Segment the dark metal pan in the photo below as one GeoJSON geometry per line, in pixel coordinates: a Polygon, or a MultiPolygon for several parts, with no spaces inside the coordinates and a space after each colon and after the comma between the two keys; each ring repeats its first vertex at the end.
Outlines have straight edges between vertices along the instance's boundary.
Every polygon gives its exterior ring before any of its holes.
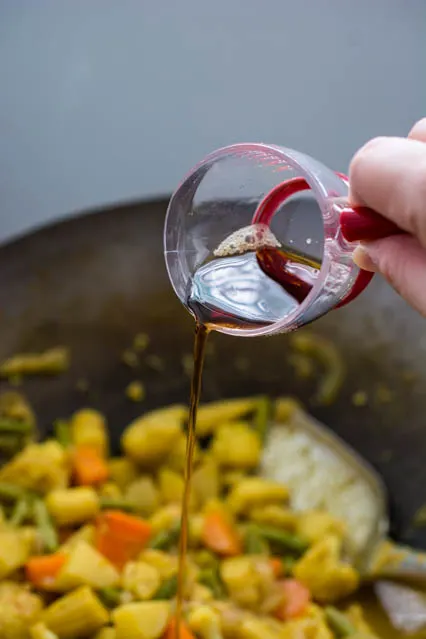
{"type": "MultiPolygon", "coordinates": [[[[48,429],[56,417],[68,415],[79,406],[90,404],[106,412],[116,443],[124,426],[141,411],[141,406],[130,402],[124,392],[128,383],[137,377],[145,383],[147,396],[144,408],[188,399],[189,382],[182,366],[182,357],[191,353],[193,322],[174,296],[165,271],[162,249],[162,230],[167,200],[122,205],[86,214],[39,230],[0,248],[0,358],[16,352],[35,351],[61,344],[68,345],[73,353],[70,373],[49,380],[36,378],[25,381],[24,388],[36,408],[42,430],[48,429]],[[164,372],[154,372],[144,362],[138,370],[132,370],[120,361],[122,353],[138,332],[147,332],[151,338],[150,353],[160,356],[165,364],[164,372]],[[85,395],[77,388],[80,378],[88,379],[89,389],[85,395]]],[[[332,428],[377,468],[387,485],[392,508],[393,534],[397,540],[426,548],[426,530],[413,525],[413,515],[426,500],[426,369],[425,365],[426,329],[424,322],[378,279],[357,302],[344,309],[331,313],[312,328],[333,339],[343,354],[347,368],[346,380],[337,401],[330,407],[309,407],[312,413],[332,428]],[[368,390],[372,400],[364,407],[354,407],[350,398],[358,390],[368,390]],[[381,385],[391,390],[390,402],[384,403],[375,397],[375,390],[381,385]]],[[[276,395],[293,393],[309,405],[313,385],[298,381],[287,362],[288,336],[250,340],[214,335],[215,352],[207,360],[203,398],[210,399],[267,392],[276,395]],[[250,365],[242,372],[236,364],[242,356],[250,365]]]]}

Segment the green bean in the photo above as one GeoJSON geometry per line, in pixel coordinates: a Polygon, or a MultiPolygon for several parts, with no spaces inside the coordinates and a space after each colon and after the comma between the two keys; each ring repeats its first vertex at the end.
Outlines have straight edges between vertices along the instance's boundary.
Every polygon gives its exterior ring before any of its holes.
{"type": "Polygon", "coordinates": [[[69,447],[72,443],[72,436],[70,424],[65,420],[59,419],[54,422],[54,429],[55,437],[60,444],[65,448],[69,447]]]}
{"type": "Polygon", "coordinates": [[[266,441],[267,434],[269,422],[271,414],[271,402],[268,397],[264,396],[264,397],[259,398],[256,411],[254,417],[254,424],[257,432],[262,442],[266,441]]]}
{"type": "Polygon", "coordinates": [[[33,430],[33,425],[28,422],[26,422],[19,420],[6,417],[0,417],[0,432],[13,434],[20,435],[26,435],[30,434],[33,430]]]}
{"type": "Polygon", "coordinates": [[[298,535],[272,527],[253,524],[253,530],[255,530],[259,536],[270,542],[279,546],[285,550],[301,554],[306,551],[309,545],[303,538],[298,535]]]}
{"type": "Polygon", "coordinates": [[[102,601],[107,607],[112,609],[116,607],[122,603],[122,590],[118,588],[112,587],[107,587],[100,589],[97,593],[102,601]]]}
{"type": "Polygon", "coordinates": [[[333,606],[330,606],[325,609],[325,614],[327,622],[330,628],[338,639],[343,638],[349,637],[357,633],[356,629],[345,615],[333,606]]]}
{"type": "Polygon", "coordinates": [[[45,504],[43,500],[39,499],[36,499],[33,504],[33,511],[35,522],[44,546],[47,551],[52,552],[56,551],[59,544],[57,532],[53,524],[45,504]]]}
{"type": "Polygon", "coordinates": [[[252,526],[248,526],[244,538],[245,552],[248,554],[260,555],[261,554],[269,554],[269,550],[268,545],[264,538],[260,535],[258,530],[252,526]]]}
{"type": "Polygon", "coordinates": [[[180,523],[172,528],[166,531],[161,531],[151,539],[149,546],[151,549],[162,550],[166,550],[178,542],[180,533],[180,523]]]}
{"type": "Polygon", "coordinates": [[[291,556],[286,556],[282,558],[282,562],[285,576],[291,576],[293,572],[293,569],[296,562],[295,558],[291,556]]]}
{"type": "Polygon", "coordinates": [[[137,509],[134,504],[130,503],[124,499],[104,496],[101,496],[99,500],[100,505],[101,509],[121,510],[127,512],[136,512],[137,509]]]}
{"type": "Polygon", "coordinates": [[[208,568],[205,568],[200,571],[198,579],[199,583],[209,588],[212,592],[215,599],[220,599],[224,597],[225,593],[223,585],[220,578],[218,567],[212,567],[208,568]]]}
{"type": "Polygon", "coordinates": [[[291,337],[291,342],[294,349],[298,352],[305,355],[310,356],[319,362],[324,369],[324,372],[317,390],[315,399],[318,404],[323,405],[329,405],[335,400],[344,380],[345,370],[343,359],[333,343],[317,335],[302,332],[296,334],[291,337]]]}
{"type": "Polygon", "coordinates": [[[10,483],[6,482],[0,482],[0,499],[8,501],[12,501],[19,500],[24,498],[29,497],[30,493],[24,489],[20,487],[10,483]]]}
{"type": "Polygon", "coordinates": [[[22,522],[26,519],[30,511],[28,499],[21,499],[16,502],[9,520],[9,523],[14,526],[18,526],[22,524],[22,522]]]}
{"type": "Polygon", "coordinates": [[[170,599],[174,597],[177,593],[178,585],[178,578],[177,573],[164,581],[160,586],[156,592],[153,597],[154,600],[159,600],[170,599]]]}

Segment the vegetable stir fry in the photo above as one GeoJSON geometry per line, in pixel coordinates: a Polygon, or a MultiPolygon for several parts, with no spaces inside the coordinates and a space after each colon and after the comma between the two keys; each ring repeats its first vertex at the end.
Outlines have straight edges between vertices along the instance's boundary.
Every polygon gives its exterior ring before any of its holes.
{"type": "MultiPolygon", "coordinates": [[[[22,439],[22,448],[0,467],[0,638],[5,639],[175,639],[176,628],[175,607],[181,503],[184,485],[186,406],[173,405],[145,414],[126,427],[122,437],[122,456],[110,457],[107,419],[93,409],[84,409],[55,425],[55,437],[43,442],[22,439]]],[[[374,637],[359,607],[340,603],[359,588],[359,574],[344,557],[345,524],[324,512],[294,512],[289,488],[259,475],[258,470],[267,423],[273,406],[263,397],[255,397],[216,402],[200,406],[189,519],[189,544],[186,567],[185,596],[180,632],[181,639],[365,639],[374,637]]],[[[26,404],[15,418],[27,435],[35,420],[26,404]]],[[[278,415],[292,403],[278,402],[278,415]]]]}

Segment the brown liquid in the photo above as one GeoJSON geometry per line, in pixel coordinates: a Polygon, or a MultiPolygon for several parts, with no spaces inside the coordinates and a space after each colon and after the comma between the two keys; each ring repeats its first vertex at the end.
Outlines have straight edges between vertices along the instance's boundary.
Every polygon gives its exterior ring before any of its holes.
{"type": "Polygon", "coordinates": [[[297,302],[302,303],[310,292],[315,282],[316,277],[321,266],[321,262],[304,255],[298,252],[293,252],[287,249],[265,248],[257,251],[256,255],[258,263],[263,272],[283,287],[297,302]]]}
{"type": "Polygon", "coordinates": [[[180,625],[184,595],[186,570],[186,560],[188,529],[188,519],[194,449],[196,438],[196,419],[201,390],[203,366],[205,353],[205,348],[209,331],[208,327],[201,323],[197,322],[196,326],[194,348],[194,365],[192,377],[186,451],[184,482],[184,491],[182,503],[181,524],[181,530],[179,544],[179,553],[178,584],[176,610],[176,639],[180,639],[180,625]]]}

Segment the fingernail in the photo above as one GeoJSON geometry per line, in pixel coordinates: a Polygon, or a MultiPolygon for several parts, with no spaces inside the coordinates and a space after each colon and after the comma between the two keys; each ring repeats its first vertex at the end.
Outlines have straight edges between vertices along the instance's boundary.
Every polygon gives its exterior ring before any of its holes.
{"type": "Polygon", "coordinates": [[[364,270],[372,272],[376,272],[378,270],[377,266],[376,253],[373,248],[373,247],[365,244],[361,244],[357,246],[353,253],[353,260],[358,267],[364,270]]]}

